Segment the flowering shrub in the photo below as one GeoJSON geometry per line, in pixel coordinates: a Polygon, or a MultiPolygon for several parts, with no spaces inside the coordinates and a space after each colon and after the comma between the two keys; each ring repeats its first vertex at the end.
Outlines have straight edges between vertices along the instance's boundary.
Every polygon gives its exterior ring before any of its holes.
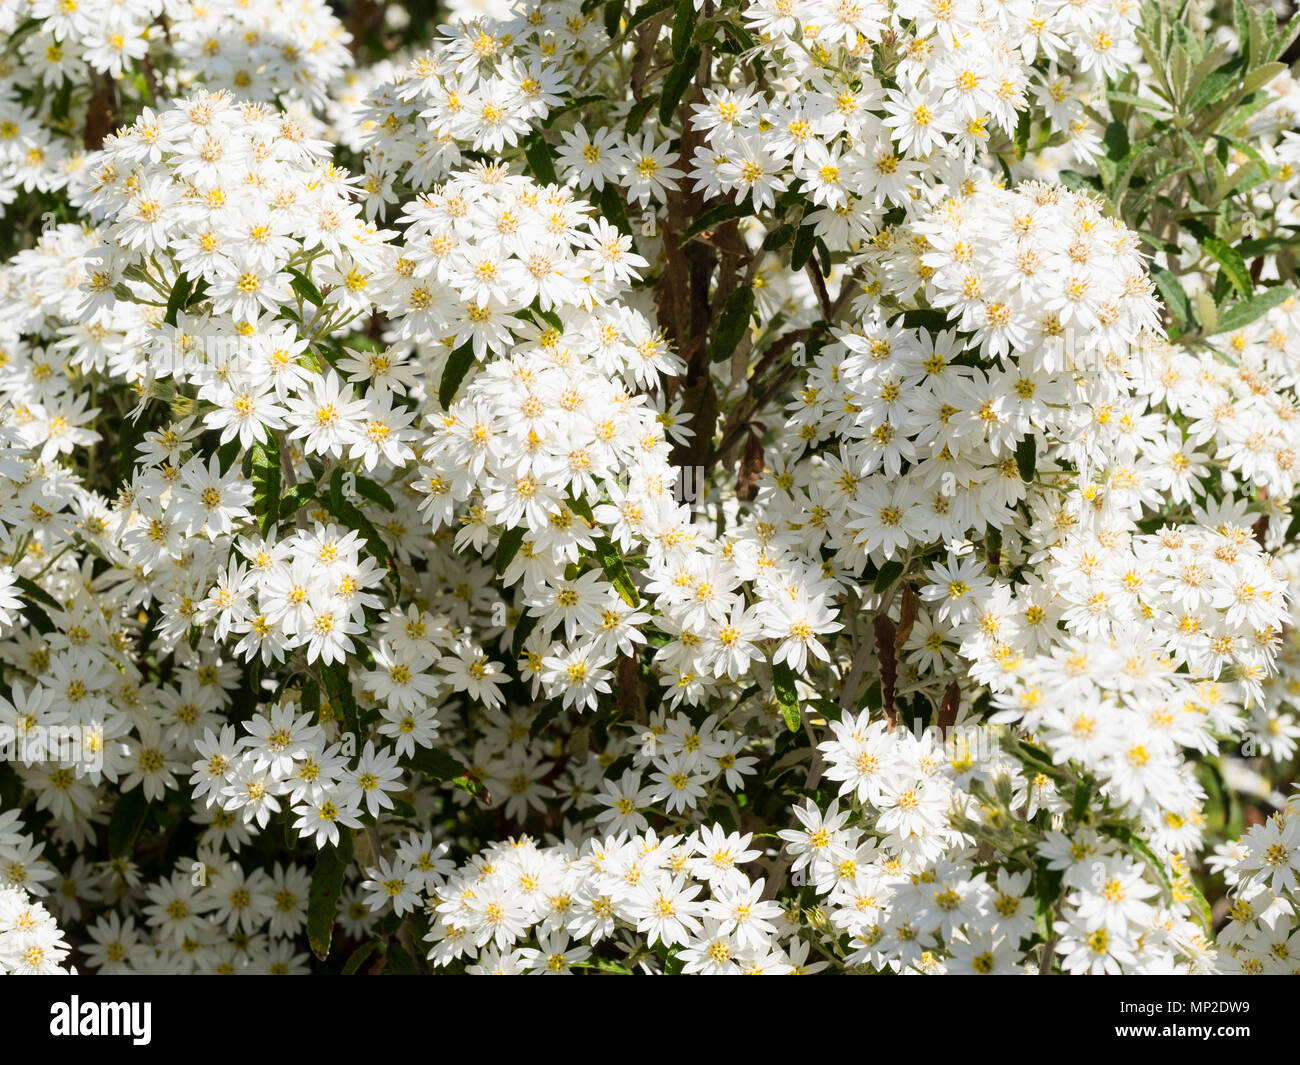
{"type": "Polygon", "coordinates": [[[1288,69],[1298,25],[1241,0],[517,0],[425,10],[373,3],[12,0],[0,5],[0,746],[0,972],[1182,973],[1292,971],[1297,916],[1300,550],[1300,326],[1295,231],[1300,222],[1300,89],[1288,69]]]}

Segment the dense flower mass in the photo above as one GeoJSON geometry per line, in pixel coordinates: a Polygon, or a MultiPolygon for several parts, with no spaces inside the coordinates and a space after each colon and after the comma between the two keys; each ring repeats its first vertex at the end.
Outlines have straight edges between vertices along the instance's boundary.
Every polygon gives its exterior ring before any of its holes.
{"type": "Polygon", "coordinates": [[[1290,792],[1300,748],[1300,296],[1300,143],[1292,25],[1240,0],[595,0],[324,4],[321,0],[12,0],[0,12],[0,973],[1200,973],[1293,971],[1300,896],[1300,801],[1290,792]]]}

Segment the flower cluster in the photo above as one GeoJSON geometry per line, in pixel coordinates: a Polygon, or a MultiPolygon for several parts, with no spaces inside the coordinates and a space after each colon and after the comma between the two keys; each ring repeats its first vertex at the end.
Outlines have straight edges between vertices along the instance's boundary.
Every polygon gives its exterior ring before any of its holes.
{"type": "MultiPolygon", "coordinates": [[[[464,958],[467,972],[560,974],[591,965],[592,947],[622,931],[675,948],[676,971],[712,975],[814,973],[826,964],[808,961],[809,951],[779,903],[764,897],[765,880],[751,878],[742,868],[759,856],[750,834],[738,835],[715,827],[661,838],[653,833],[593,839],[580,853],[523,840],[495,844],[468,866],[452,870],[431,892],[437,919],[430,933],[430,961],[439,966],[464,958]],[[537,946],[519,946],[524,939],[537,946]]],[[[662,971],[655,956],[633,955],[619,966],[620,971],[662,971]]]]}
{"type": "Polygon", "coordinates": [[[61,190],[84,177],[87,155],[78,132],[86,129],[85,146],[93,148],[110,131],[118,97],[130,84],[151,105],[156,94],[184,92],[198,82],[214,89],[229,88],[250,101],[293,103],[304,120],[329,102],[331,91],[352,62],[348,34],[324,0],[283,0],[255,5],[228,0],[14,0],[0,7],[0,207],[20,197],[61,190]]]}
{"type": "Polygon", "coordinates": [[[1297,873],[1300,868],[1300,839],[1297,835],[1297,800],[1293,795],[1264,823],[1250,828],[1240,840],[1216,847],[1209,864],[1222,875],[1231,892],[1232,904],[1227,925],[1219,934],[1225,969],[1250,975],[1295,973],[1296,963],[1292,955],[1296,941],[1297,873]]]}
{"type": "Polygon", "coordinates": [[[1300,561],[1293,501],[1300,475],[1300,307],[1292,229],[1300,216],[1300,89],[1277,61],[1288,41],[1273,19],[1178,8],[1206,32],[1173,29],[1162,0],[799,0],[458,3],[443,26],[421,5],[361,5],[342,16],[320,0],[19,0],[0,9],[0,288],[0,970],[198,973],[348,971],[758,973],[1190,973],[1285,969],[1295,920],[1295,802],[1275,790],[1300,753],[1300,561]]]}
{"type": "Polygon", "coordinates": [[[40,902],[33,900],[20,889],[4,886],[0,888],[0,975],[48,975],[68,971],[60,964],[68,953],[68,947],[55,920],[40,902]]]}

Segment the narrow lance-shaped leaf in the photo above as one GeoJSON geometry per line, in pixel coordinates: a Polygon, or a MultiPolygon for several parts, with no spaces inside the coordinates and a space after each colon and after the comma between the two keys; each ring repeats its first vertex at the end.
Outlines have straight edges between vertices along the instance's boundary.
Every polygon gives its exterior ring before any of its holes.
{"type": "Polygon", "coordinates": [[[602,537],[595,540],[596,553],[606,577],[619,595],[628,606],[635,608],[640,604],[639,595],[623,560],[616,547],[608,540],[602,537]]]}
{"type": "Polygon", "coordinates": [[[698,14],[693,0],[678,0],[672,22],[671,48],[674,61],[681,63],[686,57],[693,40],[698,14]]]}
{"type": "Polygon", "coordinates": [[[747,285],[736,289],[728,296],[714,334],[713,361],[720,362],[730,358],[748,328],[754,310],[755,298],[753,289],[747,285]]]}
{"type": "Polygon", "coordinates": [[[396,506],[390,494],[381,486],[369,478],[358,476],[356,480],[356,488],[359,494],[373,502],[388,512],[395,512],[396,506]]]}
{"type": "Polygon", "coordinates": [[[359,741],[361,737],[361,726],[358,706],[353,690],[347,663],[337,661],[322,668],[321,675],[332,706],[342,715],[345,729],[357,735],[359,741]]]}
{"type": "Polygon", "coordinates": [[[891,559],[886,561],[880,568],[873,583],[873,591],[878,594],[888,589],[902,574],[905,568],[903,562],[891,559]]]}
{"type": "Polygon", "coordinates": [[[680,242],[682,246],[702,233],[709,231],[730,220],[751,216],[755,213],[752,195],[748,195],[739,203],[730,201],[705,211],[683,234],[680,242]]]}
{"type": "Polygon", "coordinates": [[[693,43],[685,54],[673,67],[665,79],[662,87],[659,111],[661,123],[665,125],[671,124],[677,108],[696,74],[699,65],[701,49],[693,43]]]}
{"type": "Polygon", "coordinates": [[[794,674],[787,662],[773,663],[772,670],[773,684],[783,718],[789,731],[798,732],[801,721],[800,710],[794,674]]]}
{"type": "Polygon", "coordinates": [[[318,853],[308,895],[307,920],[308,942],[315,956],[322,961],[327,958],[331,947],[334,921],[346,871],[351,863],[353,855],[352,835],[344,828],[340,833],[338,846],[324,846],[318,853]]]}
{"type": "Polygon", "coordinates": [[[319,290],[312,281],[301,272],[295,269],[288,269],[291,279],[291,288],[305,301],[318,308],[322,306],[324,301],[319,290]]]}
{"type": "Polygon", "coordinates": [[[1031,433],[1018,442],[1015,453],[1018,473],[1025,483],[1032,483],[1036,470],[1036,437],[1031,433]]]}
{"type": "Polygon", "coordinates": [[[176,325],[179,312],[186,306],[192,290],[190,281],[187,275],[180,273],[170,293],[166,308],[164,321],[166,325],[172,326],[176,325]]]}
{"type": "Polygon", "coordinates": [[[1202,249],[1217,262],[1225,276],[1241,297],[1249,299],[1253,287],[1249,271],[1240,253],[1220,238],[1209,237],[1201,241],[1202,249]]]}
{"type": "Polygon", "coordinates": [[[471,341],[467,341],[449,355],[439,386],[439,402],[444,410],[449,409],[464,378],[476,360],[471,341]]]}
{"type": "Polygon", "coordinates": [[[1249,324],[1283,302],[1294,294],[1292,287],[1283,285],[1267,289],[1246,300],[1231,307],[1221,315],[1217,324],[1217,332],[1223,333],[1236,331],[1249,324]]]}
{"type": "Polygon", "coordinates": [[[795,235],[791,255],[791,269],[796,270],[802,270],[813,252],[815,244],[815,230],[813,226],[807,225],[801,225],[795,235]]]}
{"type": "Polygon", "coordinates": [[[1150,268],[1151,277],[1168,310],[1180,324],[1189,325],[1193,318],[1190,299],[1177,278],[1168,269],[1153,264],[1150,268]]]}
{"type": "Polygon", "coordinates": [[[135,840],[149,817],[151,806],[142,786],[124,794],[115,801],[108,828],[108,843],[110,856],[115,858],[129,855],[134,845],[135,840]]]}
{"type": "Polygon", "coordinates": [[[522,543],[527,528],[521,525],[506,530],[500,538],[494,558],[494,567],[496,572],[499,576],[504,573],[517,553],[522,543]]]}
{"type": "Polygon", "coordinates": [[[550,147],[539,132],[525,142],[525,155],[533,175],[540,183],[551,185],[559,183],[554,166],[550,147]]]}
{"type": "Polygon", "coordinates": [[[249,451],[250,476],[253,490],[254,516],[258,519],[259,528],[263,536],[268,536],[279,517],[281,476],[278,448],[257,442],[249,451]]]}
{"type": "Polygon", "coordinates": [[[624,0],[612,0],[606,6],[604,12],[604,24],[607,35],[612,39],[617,36],[625,5],[624,0]]]}
{"type": "Polygon", "coordinates": [[[612,223],[625,235],[632,235],[633,230],[627,215],[621,194],[613,183],[606,183],[601,195],[600,202],[601,212],[608,221],[612,223]]]}
{"type": "Polygon", "coordinates": [[[283,493],[279,500],[279,514],[280,520],[285,520],[294,516],[299,510],[313,499],[315,494],[315,485],[304,482],[293,486],[283,493]]]}
{"type": "Polygon", "coordinates": [[[1015,156],[1017,160],[1023,160],[1027,152],[1029,139],[1031,119],[1029,109],[1027,108],[1020,113],[1015,132],[1014,143],[1015,156]]]}

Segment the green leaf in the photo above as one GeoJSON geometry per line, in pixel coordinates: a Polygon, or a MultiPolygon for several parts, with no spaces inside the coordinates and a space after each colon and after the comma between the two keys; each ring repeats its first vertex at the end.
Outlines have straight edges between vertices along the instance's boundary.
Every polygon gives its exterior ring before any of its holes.
{"type": "Polygon", "coordinates": [[[517,660],[521,657],[523,645],[539,621],[538,616],[524,612],[516,624],[511,648],[512,658],[517,660]]]}
{"type": "MultiPolygon", "coordinates": [[[[1165,168],[1158,172],[1142,186],[1140,191],[1129,208],[1131,215],[1136,218],[1141,216],[1140,212],[1148,200],[1155,196],[1166,183],[1175,176],[1195,168],[1197,164],[1189,161],[1175,164],[1165,168]]],[[[1157,247],[1163,242],[1153,242],[1157,247]]]]}
{"type": "Polygon", "coordinates": [[[359,710],[353,690],[350,671],[346,661],[337,661],[321,668],[321,677],[332,706],[341,713],[345,729],[357,735],[358,743],[363,738],[359,715],[359,710]]]}
{"type": "Polygon", "coordinates": [[[1080,781],[1076,786],[1072,801],[1071,812],[1072,820],[1077,822],[1083,817],[1092,794],[1091,783],[1086,779],[1080,781]]]}
{"type": "Polygon", "coordinates": [[[628,218],[622,197],[614,183],[608,182],[601,193],[600,204],[601,212],[607,220],[613,224],[625,235],[633,235],[633,230],[628,218]]]}
{"type": "Polygon", "coordinates": [[[470,367],[476,361],[471,340],[467,341],[451,353],[444,369],[439,387],[439,402],[444,410],[449,410],[459,387],[470,367]]]}
{"type": "Polygon", "coordinates": [[[418,969],[413,958],[403,947],[396,943],[390,943],[386,949],[387,966],[384,973],[394,975],[412,975],[417,973],[418,969]]]}
{"type": "Polygon", "coordinates": [[[533,176],[544,185],[554,185],[559,183],[554,166],[551,148],[539,131],[525,142],[525,155],[533,176]]]}
{"type": "Polygon", "coordinates": [[[680,244],[684,245],[702,233],[713,229],[727,221],[753,215],[754,211],[752,195],[748,195],[739,203],[729,201],[706,211],[683,233],[680,244]]]}
{"type": "Polygon", "coordinates": [[[13,579],[16,585],[29,597],[45,604],[53,609],[62,611],[63,607],[56,599],[37,584],[29,577],[14,575],[13,579]]]}
{"type": "Polygon", "coordinates": [[[410,763],[427,778],[436,782],[446,782],[481,802],[491,801],[487,791],[480,780],[470,775],[467,769],[456,759],[443,750],[418,748],[410,763]]]}
{"type": "Polygon", "coordinates": [[[380,944],[378,940],[371,940],[356,949],[348,958],[341,971],[341,975],[354,975],[365,961],[379,948],[380,944]]]}
{"type": "Polygon", "coordinates": [[[801,717],[794,675],[788,662],[773,663],[772,670],[773,685],[787,729],[791,732],[798,732],[801,722],[801,717]]]}
{"type": "Polygon", "coordinates": [[[218,465],[223,476],[229,473],[236,457],[240,452],[241,446],[240,439],[236,438],[217,448],[218,465]]]}
{"type": "Polygon", "coordinates": [[[462,763],[445,750],[437,748],[417,748],[410,760],[414,768],[430,780],[437,782],[448,781],[467,774],[468,770],[462,763]]]}
{"type": "Polygon", "coordinates": [[[1243,80],[1242,91],[1244,95],[1248,96],[1266,85],[1288,69],[1286,64],[1278,62],[1263,63],[1249,72],[1243,80]]]}
{"type": "Polygon", "coordinates": [[[309,890],[307,914],[308,943],[315,956],[323,961],[327,958],[331,947],[334,920],[346,872],[353,859],[353,844],[350,830],[341,829],[338,846],[325,846],[318,853],[309,890]]]}
{"type": "Polygon", "coordinates": [[[1267,53],[1267,58],[1276,59],[1286,52],[1300,34],[1300,19],[1292,17],[1284,29],[1276,34],[1267,53]]]}
{"type": "Polygon", "coordinates": [[[824,240],[819,236],[815,236],[815,241],[814,245],[820,265],[821,272],[824,278],[828,276],[832,273],[832,261],[830,251],[824,240]]]}
{"type": "Polygon", "coordinates": [[[180,272],[172,288],[168,301],[164,320],[165,324],[173,327],[176,325],[179,312],[187,305],[192,289],[190,280],[186,274],[180,272]]]}
{"type": "Polygon", "coordinates": [[[1241,54],[1245,55],[1250,33],[1249,11],[1242,0],[1233,0],[1234,22],[1241,54]]]}
{"type": "Polygon", "coordinates": [[[652,17],[674,6],[675,0],[650,0],[650,2],[637,9],[635,13],[629,17],[626,29],[628,35],[637,26],[652,17]]]}
{"type": "Polygon", "coordinates": [[[1177,321],[1185,326],[1192,322],[1193,316],[1190,300],[1177,278],[1166,268],[1153,264],[1148,268],[1153,281],[1167,308],[1177,321]]]}
{"type": "Polygon", "coordinates": [[[1036,437],[1031,433],[1018,442],[1015,453],[1018,472],[1023,482],[1027,484],[1033,481],[1036,469],[1036,437]]]}
{"type": "Polygon", "coordinates": [[[1219,265],[1223,274],[1242,298],[1249,298],[1253,287],[1249,272],[1239,252],[1224,241],[1213,236],[1201,241],[1201,246],[1219,265]]]}
{"type": "MultiPolygon", "coordinates": [[[[1034,868],[1034,878],[1035,919],[1040,937],[1046,942],[1052,938],[1055,915],[1054,908],[1060,894],[1064,871],[1047,869],[1045,864],[1034,868]]],[[[1051,965],[1054,959],[1047,958],[1044,964],[1051,965]]]]}
{"type": "Polygon", "coordinates": [[[1135,37],[1151,69],[1160,80],[1163,95],[1172,102],[1173,96],[1168,79],[1165,74],[1165,65],[1161,51],[1143,29],[1135,30],[1135,37]]]}
{"type": "Polygon", "coordinates": [[[596,554],[606,577],[614,587],[616,591],[626,604],[633,608],[639,607],[640,602],[639,595],[623,560],[616,547],[606,538],[600,537],[595,539],[596,554]]]}
{"type": "Polygon", "coordinates": [[[905,326],[911,329],[919,329],[934,333],[938,333],[950,328],[950,323],[945,311],[928,308],[914,308],[901,312],[901,317],[905,326]]]}
{"type": "Polygon", "coordinates": [[[1020,113],[1015,131],[1014,142],[1015,156],[1017,160],[1023,160],[1028,149],[1029,138],[1031,122],[1029,109],[1027,108],[1020,113]]]}
{"type": "Polygon", "coordinates": [[[604,26],[608,36],[613,39],[617,36],[626,0],[612,0],[606,5],[603,16],[604,26]]]}
{"type": "MultiPolygon", "coordinates": [[[[1176,102],[1185,101],[1187,93],[1188,83],[1191,66],[1187,49],[1181,44],[1176,44],[1170,52],[1167,67],[1167,80],[1176,102]]],[[[1186,114],[1186,108],[1184,104],[1181,108],[1186,114]]]]}
{"type": "Polygon", "coordinates": [[[529,739],[535,739],[553,721],[557,718],[562,710],[562,702],[558,699],[553,700],[537,714],[530,726],[529,733],[529,739]]]}
{"type": "Polygon", "coordinates": [[[1105,94],[1106,99],[1138,108],[1163,112],[1167,112],[1171,109],[1163,102],[1120,91],[1110,91],[1105,94]]]}
{"type": "Polygon", "coordinates": [[[385,510],[391,513],[396,511],[396,506],[390,494],[381,486],[371,479],[357,475],[356,480],[356,488],[359,494],[373,502],[385,510]]]}
{"type": "Polygon", "coordinates": [[[596,524],[593,512],[590,505],[587,501],[585,495],[574,495],[570,494],[568,498],[568,507],[585,521],[589,527],[594,527],[596,524]]]}
{"type": "MultiPolygon", "coordinates": [[[[734,41],[734,49],[723,49],[738,54],[745,52],[753,52],[757,47],[757,42],[749,30],[724,19],[721,23],[724,33],[734,41]]],[[[753,60],[756,70],[761,78],[761,59],[756,55],[753,60]]]]}
{"type": "Polygon", "coordinates": [[[315,486],[307,482],[302,482],[290,487],[279,499],[279,520],[285,520],[291,518],[304,506],[315,497],[315,486]]]}
{"type": "Polygon", "coordinates": [[[114,803],[108,827],[108,844],[110,857],[117,858],[128,856],[132,850],[136,839],[149,817],[152,807],[144,792],[143,785],[127,792],[121,793],[114,803]]]}
{"type": "Polygon", "coordinates": [[[1224,333],[1233,332],[1246,326],[1286,300],[1295,293],[1289,285],[1282,285],[1263,290],[1252,297],[1229,308],[1221,315],[1217,324],[1216,333],[1224,333]]]}
{"type": "Polygon", "coordinates": [[[1060,171],[1059,178],[1061,184],[1074,191],[1086,194],[1101,192],[1102,188],[1100,179],[1091,176],[1087,176],[1073,170],[1065,169],[1060,171]]]}
{"type": "Polygon", "coordinates": [[[526,526],[520,525],[506,530],[499,540],[494,559],[494,567],[498,577],[504,573],[517,553],[522,543],[526,530],[526,526]]]}
{"type": "Polygon", "coordinates": [[[56,631],[55,624],[46,612],[29,599],[25,599],[22,606],[21,611],[36,631],[42,635],[48,635],[56,631]]]}
{"type": "Polygon", "coordinates": [[[66,120],[69,116],[71,98],[73,83],[71,79],[64,77],[61,82],[59,89],[51,105],[51,117],[59,122],[66,120]]]}
{"type": "Polygon", "coordinates": [[[678,0],[672,23],[671,48],[674,61],[681,64],[693,43],[694,33],[698,17],[694,0],[678,0]]]}
{"type": "Polygon", "coordinates": [[[754,311],[755,299],[753,287],[742,285],[731,292],[726,301],[715,330],[712,358],[712,362],[721,362],[730,358],[747,330],[754,311]]]}
{"type": "Polygon", "coordinates": [[[762,243],[762,250],[767,251],[774,251],[791,242],[795,234],[795,227],[788,223],[784,223],[767,233],[762,243]]]}
{"type": "Polygon", "coordinates": [[[1107,125],[1103,138],[1105,150],[1104,154],[1097,159],[1097,165],[1106,186],[1114,185],[1131,151],[1127,128],[1120,122],[1112,122],[1107,125]]]}
{"type": "Polygon", "coordinates": [[[1187,103],[1187,113],[1194,114],[1220,101],[1239,83],[1243,64],[1241,58],[1235,58],[1208,74],[1193,91],[1187,103]]]}
{"type": "Polygon", "coordinates": [[[679,103],[692,83],[698,71],[701,52],[700,47],[692,41],[686,53],[673,67],[663,82],[659,104],[659,116],[661,124],[665,126],[671,125],[679,103]]]}
{"type": "Polygon", "coordinates": [[[1221,129],[1232,131],[1237,131],[1257,112],[1278,98],[1266,91],[1261,91],[1246,97],[1236,109],[1225,119],[1221,120],[1218,124],[1221,129]]]}
{"type": "MultiPolygon", "coordinates": [[[[648,93],[629,110],[628,116],[624,124],[624,135],[629,138],[638,132],[646,116],[659,100],[659,92],[648,93]]],[[[606,189],[612,187],[612,183],[606,182],[606,189]]]]}
{"type": "Polygon", "coordinates": [[[881,566],[873,582],[873,591],[877,594],[884,593],[901,576],[905,568],[904,563],[890,558],[881,566]]]}
{"type": "Polygon", "coordinates": [[[1193,916],[1207,934],[1212,933],[1212,910],[1208,901],[1192,877],[1188,875],[1180,879],[1179,885],[1185,888],[1191,896],[1193,916]]]}
{"type": "Polygon", "coordinates": [[[301,686],[301,705],[303,713],[309,717],[312,722],[320,722],[320,687],[307,679],[301,686]]]}
{"type": "Polygon", "coordinates": [[[295,269],[289,269],[288,272],[291,278],[291,288],[307,302],[316,307],[321,307],[324,301],[320,291],[306,275],[295,269]]]}
{"type": "Polygon", "coordinates": [[[810,225],[801,225],[795,235],[791,253],[791,269],[796,271],[802,270],[808,261],[814,249],[816,236],[814,227],[810,225]]]}
{"type": "Polygon", "coordinates": [[[1292,246],[1296,243],[1296,238],[1294,234],[1286,236],[1277,235],[1253,239],[1240,242],[1236,247],[1244,259],[1252,259],[1279,251],[1292,246]]]}
{"type": "Polygon", "coordinates": [[[1266,41],[1261,13],[1256,6],[1252,5],[1247,8],[1248,20],[1248,31],[1243,50],[1249,67],[1253,68],[1260,62],[1266,41]]]}
{"type": "Polygon", "coordinates": [[[608,99],[605,95],[597,94],[589,94],[567,100],[561,105],[550,110],[541,125],[543,129],[550,129],[557,118],[570,111],[586,107],[594,103],[603,102],[608,99]]]}
{"type": "Polygon", "coordinates": [[[264,537],[268,535],[278,519],[281,502],[281,473],[278,447],[258,442],[249,450],[250,466],[250,478],[253,490],[253,514],[258,520],[259,529],[264,537]]]}

